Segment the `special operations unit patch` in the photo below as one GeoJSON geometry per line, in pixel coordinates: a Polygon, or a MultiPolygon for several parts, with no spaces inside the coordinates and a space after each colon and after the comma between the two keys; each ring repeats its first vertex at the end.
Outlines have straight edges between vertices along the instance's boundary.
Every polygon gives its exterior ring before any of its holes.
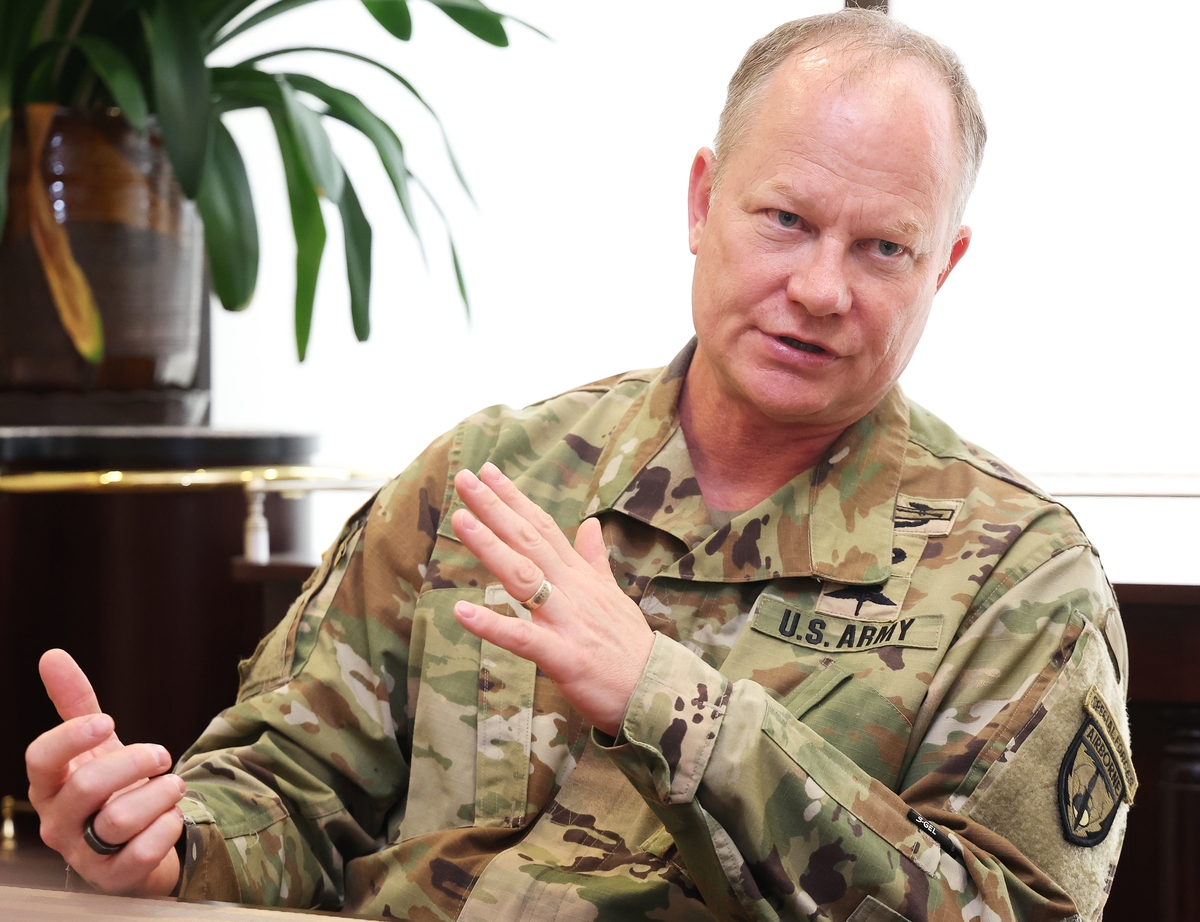
{"type": "Polygon", "coordinates": [[[1065,838],[1074,844],[1084,847],[1094,847],[1106,838],[1122,800],[1131,803],[1137,784],[1129,754],[1111,711],[1096,688],[1091,687],[1084,704],[1086,715],[1082,725],[1068,748],[1060,768],[1058,780],[1058,805],[1065,838]]]}

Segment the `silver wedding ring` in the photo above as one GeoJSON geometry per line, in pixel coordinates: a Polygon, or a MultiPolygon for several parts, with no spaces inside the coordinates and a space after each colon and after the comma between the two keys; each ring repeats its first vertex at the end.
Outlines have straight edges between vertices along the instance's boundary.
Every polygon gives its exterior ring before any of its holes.
{"type": "Polygon", "coordinates": [[[541,585],[531,598],[521,603],[523,607],[530,611],[533,611],[545,603],[550,596],[552,591],[552,585],[547,579],[543,579],[541,585]]]}
{"type": "Polygon", "coordinates": [[[100,838],[94,830],[94,822],[99,810],[88,817],[83,828],[83,838],[88,847],[98,854],[105,856],[110,856],[116,854],[124,847],[124,843],[114,845],[100,838]]]}

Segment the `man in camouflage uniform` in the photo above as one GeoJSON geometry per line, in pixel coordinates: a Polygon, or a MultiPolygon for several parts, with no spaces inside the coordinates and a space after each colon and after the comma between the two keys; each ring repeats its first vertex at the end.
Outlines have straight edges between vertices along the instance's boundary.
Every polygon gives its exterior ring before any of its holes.
{"type": "Polygon", "coordinates": [[[47,655],[43,671],[66,722],[30,747],[31,789],[54,843],[86,877],[106,888],[309,907],[408,919],[1098,919],[1136,784],[1128,758],[1123,633],[1112,594],[1091,546],[1065,509],[902,396],[895,383],[917,342],[931,299],[970,242],[958,220],[982,150],[982,123],[970,125],[973,97],[952,56],[922,36],[865,12],[791,23],[754,46],[733,81],[716,148],[697,155],[690,190],[697,337],[666,369],[615,376],[517,412],[498,407],[468,419],[438,441],[351,520],[285,619],[244,666],[238,703],[216,719],[171,776],[153,747],[121,747],[65,656],[47,655]]]}

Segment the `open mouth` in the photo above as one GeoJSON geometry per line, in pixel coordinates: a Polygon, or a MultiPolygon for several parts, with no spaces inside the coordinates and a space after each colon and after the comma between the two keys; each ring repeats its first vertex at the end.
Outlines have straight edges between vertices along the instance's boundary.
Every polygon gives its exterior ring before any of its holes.
{"type": "Polygon", "coordinates": [[[792,348],[802,351],[815,354],[825,354],[826,350],[816,345],[785,336],[779,336],[779,340],[792,348]]]}

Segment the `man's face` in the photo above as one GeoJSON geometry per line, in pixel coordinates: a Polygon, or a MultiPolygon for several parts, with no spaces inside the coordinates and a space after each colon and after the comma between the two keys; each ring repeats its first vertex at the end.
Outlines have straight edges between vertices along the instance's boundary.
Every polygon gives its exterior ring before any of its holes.
{"type": "Polygon", "coordinates": [[[883,73],[865,73],[844,81],[839,59],[821,51],[785,63],[764,91],[741,142],[726,157],[719,189],[713,192],[714,163],[711,151],[701,151],[693,165],[690,194],[690,247],[697,257],[693,285],[693,315],[699,343],[688,386],[709,410],[747,412],[759,423],[798,423],[836,431],[866,415],[897,380],[918,344],[934,295],[969,242],[969,230],[948,228],[958,167],[954,114],[948,92],[916,62],[903,61],[883,73]]]}

